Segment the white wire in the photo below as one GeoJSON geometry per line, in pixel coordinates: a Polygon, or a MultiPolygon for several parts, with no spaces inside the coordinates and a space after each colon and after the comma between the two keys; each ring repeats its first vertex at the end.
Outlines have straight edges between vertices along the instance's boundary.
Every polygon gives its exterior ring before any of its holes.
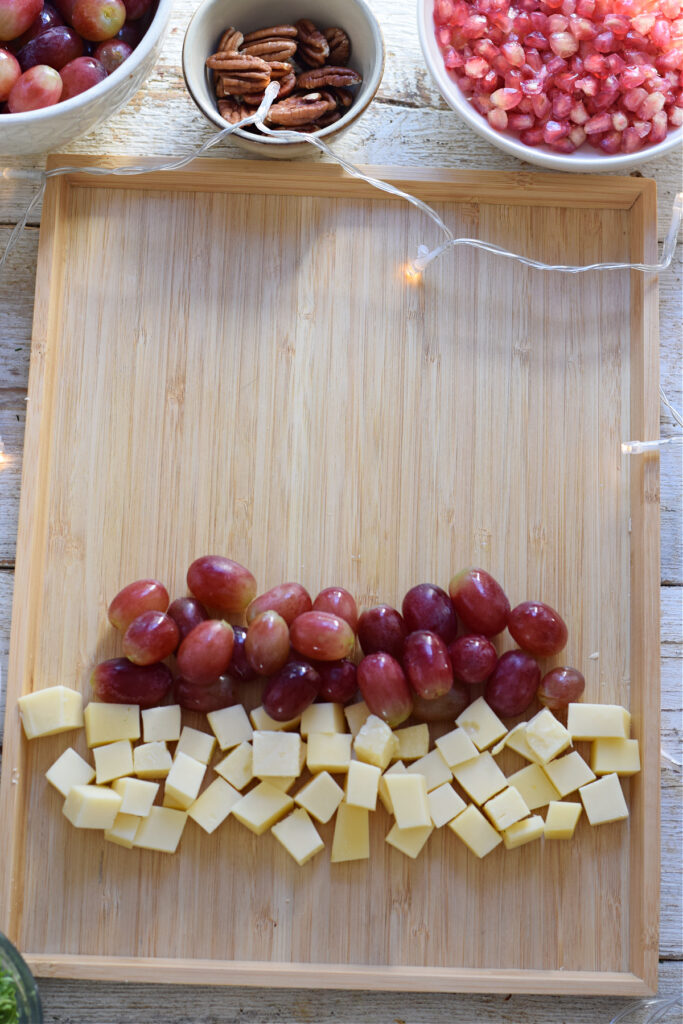
{"type": "Polygon", "coordinates": [[[616,1024],[633,1017],[636,1011],[645,1010],[648,1014],[642,1019],[641,1024],[656,1024],[669,1010],[676,1006],[683,1006],[683,1000],[681,996],[661,997],[637,1001],[630,1004],[611,1019],[610,1024],[616,1024]]]}

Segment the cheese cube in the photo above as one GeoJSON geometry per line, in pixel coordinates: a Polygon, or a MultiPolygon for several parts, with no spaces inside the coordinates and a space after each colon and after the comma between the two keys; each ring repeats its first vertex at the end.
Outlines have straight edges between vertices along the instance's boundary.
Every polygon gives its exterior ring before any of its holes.
{"type": "Polygon", "coordinates": [[[348,734],[317,734],[308,735],[307,754],[307,766],[312,773],[324,770],[335,773],[347,773],[351,757],[351,750],[352,736],[348,734]]]}
{"type": "Polygon", "coordinates": [[[447,765],[452,768],[457,765],[476,757],[478,752],[466,731],[461,728],[457,728],[436,740],[436,746],[447,765]]]}
{"type": "Polygon", "coordinates": [[[542,763],[541,760],[528,745],[525,734],[527,723],[523,721],[516,726],[493,748],[492,753],[495,755],[500,754],[505,747],[510,748],[530,762],[537,764],[542,763]]]}
{"type": "Polygon", "coordinates": [[[370,710],[365,702],[363,701],[355,704],[344,707],[344,714],[350,731],[353,737],[356,736],[371,714],[370,710]]]}
{"type": "Polygon", "coordinates": [[[188,808],[187,813],[203,830],[210,834],[227,818],[234,805],[241,799],[241,793],[221,778],[216,778],[188,808]]]}
{"type": "Polygon", "coordinates": [[[221,750],[229,749],[237,746],[242,742],[251,740],[253,730],[243,705],[239,704],[207,713],[207,720],[216,737],[221,750]]]}
{"type": "Polygon", "coordinates": [[[338,703],[313,703],[302,713],[299,731],[302,737],[307,737],[311,733],[346,733],[346,726],[343,705],[338,703]]]}
{"type": "Polygon", "coordinates": [[[169,794],[165,792],[162,801],[162,807],[185,811],[187,802],[186,800],[177,800],[169,794]]]}
{"type": "Polygon", "coordinates": [[[325,823],[331,819],[343,798],[344,792],[328,772],[322,771],[316,775],[294,795],[294,801],[306,810],[320,822],[325,823]]]}
{"type": "Polygon", "coordinates": [[[26,739],[31,739],[43,736],[49,736],[82,727],[84,723],[83,708],[83,701],[81,693],[65,686],[53,686],[18,697],[19,712],[26,739]]]}
{"type": "Polygon", "coordinates": [[[451,821],[466,808],[466,804],[456,792],[452,785],[447,783],[429,792],[428,797],[428,802],[431,819],[435,827],[439,828],[451,821]]]}
{"type": "Polygon", "coordinates": [[[96,772],[96,784],[102,784],[123,776],[132,774],[134,766],[133,761],[132,745],[130,740],[120,740],[94,748],[94,756],[96,772]]]}
{"type": "Polygon", "coordinates": [[[412,828],[402,829],[395,823],[385,839],[387,843],[406,855],[414,859],[418,856],[435,827],[431,824],[427,826],[417,826],[412,828]]]}
{"type": "Polygon", "coordinates": [[[186,726],[182,730],[175,752],[175,757],[181,752],[208,766],[216,746],[216,739],[208,733],[186,726]]]}
{"type": "Polygon", "coordinates": [[[544,822],[540,815],[533,815],[533,816],[517,822],[510,826],[502,832],[503,839],[506,849],[510,850],[528,843],[541,837],[544,833],[544,822]]]}
{"type": "Polygon", "coordinates": [[[639,745],[637,739],[607,738],[600,738],[593,741],[591,755],[591,767],[594,773],[599,776],[613,772],[621,776],[629,776],[637,773],[640,769],[639,745]]]}
{"type": "Polygon", "coordinates": [[[397,824],[400,829],[431,826],[432,825],[427,796],[427,784],[423,775],[406,772],[391,775],[387,777],[386,782],[397,824]]]}
{"type": "Polygon", "coordinates": [[[582,810],[581,803],[551,801],[548,806],[544,829],[544,835],[546,839],[571,839],[573,835],[582,810]]]}
{"type": "Polygon", "coordinates": [[[140,778],[148,779],[161,778],[166,778],[172,767],[171,756],[164,741],[155,741],[148,743],[142,744],[134,748],[133,752],[134,774],[140,778]]]}
{"type": "Polygon", "coordinates": [[[443,784],[452,780],[452,770],[447,766],[438,748],[406,767],[406,772],[412,774],[419,774],[425,777],[428,792],[443,784]]]}
{"type": "Polygon", "coordinates": [[[630,735],[630,713],[620,705],[609,705],[574,703],[569,703],[567,711],[567,728],[573,740],[590,740],[600,738],[616,738],[627,739],[630,735]]]}
{"type": "Polygon", "coordinates": [[[518,791],[531,812],[532,811],[559,799],[559,794],[542,768],[537,764],[530,764],[507,778],[509,785],[518,791]]]}
{"type": "Polygon", "coordinates": [[[353,742],[353,747],[358,759],[374,765],[384,770],[398,751],[398,741],[389,726],[378,716],[370,715],[360,729],[353,742]]]}
{"type": "Polygon", "coordinates": [[[252,768],[254,775],[261,778],[266,777],[290,778],[294,779],[299,775],[301,739],[297,733],[289,733],[257,730],[253,732],[252,768]]]}
{"type": "Polygon", "coordinates": [[[140,710],[138,705],[131,705],[91,702],[85,707],[84,718],[87,744],[89,748],[120,740],[136,740],[140,738],[140,710]]]}
{"type": "Polygon", "coordinates": [[[388,789],[386,780],[389,775],[397,773],[403,773],[406,771],[405,766],[402,761],[397,761],[388,768],[380,778],[378,786],[378,795],[385,809],[388,813],[393,815],[393,807],[388,789]]]}
{"type": "Polygon", "coordinates": [[[597,780],[579,788],[579,793],[590,825],[597,825],[622,820],[628,818],[628,810],[621,787],[618,776],[614,773],[603,776],[597,780]]]}
{"type": "Polygon", "coordinates": [[[486,751],[473,759],[457,766],[453,770],[454,777],[475,803],[482,804],[507,786],[507,780],[490,753],[486,751]]]}
{"type": "Polygon", "coordinates": [[[398,741],[398,758],[405,761],[415,760],[426,755],[429,750],[430,735],[427,722],[397,730],[394,733],[398,741]]]}
{"type": "Polygon", "coordinates": [[[304,864],[324,848],[324,844],[314,825],[305,809],[299,808],[274,825],[271,831],[275,837],[300,866],[304,864]]]}
{"type": "Polygon", "coordinates": [[[527,723],[524,735],[525,740],[531,750],[538,758],[540,763],[545,764],[571,745],[571,737],[569,733],[548,708],[544,708],[527,723]]]}
{"type": "Polygon", "coordinates": [[[215,766],[214,770],[236,789],[241,790],[253,779],[253,756],[251,743],[243,742],[233,750],[215,766]]]}
{"type": "Polygon", "coordinates": [[[140,824],[134,840],[134,846],[164,852],[175,853],[187,820],[187,813],[180,810],[163,807],[153,806],[148,817],[140,819],[140,824]]]}
{"type": "Polygon", "coordinates": [[[76,785],[71,788],[66,798],[62,809],[64,814],[75,827],[82,828],[110,829],[113,825],[121,805],[121,797],[108,787],[93,785],[76,785]]]}
{"type": "Polygon", "coordinates": [[[285,793],[289,791],[296,780],[299,776],[282,777],[262,775],[258,776],[259,781],[266,782],[285,793]]]}
{"type": "Polygon", "coordinates": [[[352,760],[349,765],[345,788],[345,800],[347,804],[365,808],[371,811],[376,809],[379,782],[381,775],[380,769],[376,766],[360,761],[352,760]]]}
{"type": "Polygon", "coordinates": [[[341,802],[337,811],[331,854],[331,863],[338,863],[369,858],[369,813],[367,809],[357,807],[341,802]]]}
{"type": "Polygon", "coordinates": [[[46,772],[46,778],[65,798],[73,785],[88,785],[95,777],[95,771],[73,748],[67,748],[46,772]]]}
{"type": "Polygon", "coordinates": [[[159,787],[158,783],[129,777],[115,779],[111,788],[122,797],[120,813],[134,815],[138,817],[146,817],[149,813],[156,797],[159,787]]]}
{"type": "Polygon", "coordinates": [[[500,834],[495,830],[481,813],[474,805],[471,804],[454,819],[448,823],[448,827],[454,832],[477,857],[483,858],[502,842],[500,834]]]}
{"type": "Polygon", "coordinates": [[[148,742],[161,741],[178,741],[181,733],[181,708],[179,704],[166,706],[146,708],[141,711],[144,741],[148,742]]]}
{"type": "Polygon", "coordinates": [[[135,815],[120,812],[117,815],[111,828],[104,830],[104,839],[129,849],[133,847],[135,838],[141,821],[140,817],[135,815]]]}
{"type": "Polygon", "coordinates": [[[456,719],[456,724],[464,729],[478,750],[482,751],[503,737],[508,730],[481,696],[467,707],[456,719]]]}
{"type": "Polygon", "coordinates": [[[543,770],[557,791],[561,798],[594,780],[595,776],[589,766],[575,750],[570,753],[543,766],[543,770]]]}
{"type": "Polygon", "coordinates": [[[235,818],[257,835],[261,835],[294,807],[294,802],[290,797],[269,783],[262,782],[233,805],[232,812],[235,818]]]}
{"type": "Polygon", "coordinates": [[[251,723],[254,729],[274,731],[289,731],[297,727],[301,719],[301,715],[295,718],[284,722],[277,721],[269,716],[263,707],[257,707],[250,712],[251,723]]]}
{"type": "Polygon", "coordinates": [[[500,793],[489,800],[482,808],[491,822],[498,831],[503,831],[513,824],[529,815],[529,809],[518,790],[509,786],[500,793]]]}
{"type": "Polygon", "coordinates": [[[165,793],[183,810],[187,810],[196,799],[206,770],[206,765],[179,751],[175,757],[172,766],[165,783],[165,793]]]}

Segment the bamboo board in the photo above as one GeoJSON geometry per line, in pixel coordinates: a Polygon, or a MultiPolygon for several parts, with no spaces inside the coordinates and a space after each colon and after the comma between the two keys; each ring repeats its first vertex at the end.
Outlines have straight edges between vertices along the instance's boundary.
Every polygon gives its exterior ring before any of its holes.
{"type": "MultiPolygon", "coordinates": [[[[70,176],[49,181],[42,219],[17,561],[1,798],[0,924],[42,976],[313,987],[639,995],[656,989],[659,861],[658,457],[622,457],[620,441],[658,436],[657,281],[624,271],[570,277],[541,273],[464,248],[435,262],[418,285],[405,280],[405,265],[435,230],[420,214],[325,165],[203,161],[181,172],[134,178],[70,176]],[[70,826],[43,774],[74,734],[26,744],[15,707],[18,694],[59,682],[86,688],[92,664],[120,652],[105,619],[107,601],[125,581],[153,573],[182,594],[188,562],[205,551],[221,551],[251,566],[263,588],[293,577],[313,591],[332,583],[347,586],[362,603],[399,602],[408,587],[425,579],[442,584],[463,564],[480,564],[502,580],[513,603],[536,596],[561,609],[571,630],[564,662],[580,665],[587,679],[586,699],[628,704],[644,768],[630,783],[631,820],[593,830],[582,821],[573,843],[541,843],[475,860],[447,829],[434,833],[423,856],[413,863],[383,843],[389,821],[380,809],[373,821],[370,862],[331,866],[323,854],[300,870],[269,835],[259,840],[230,819],[210,838],[189,822],[177,856],[124,850],[70,826]]],[[[384,169],[373,171],[434,203],[451,227],[554,263],[653,258],[656,250],[655,183],[639,179],[384,169]]]]}

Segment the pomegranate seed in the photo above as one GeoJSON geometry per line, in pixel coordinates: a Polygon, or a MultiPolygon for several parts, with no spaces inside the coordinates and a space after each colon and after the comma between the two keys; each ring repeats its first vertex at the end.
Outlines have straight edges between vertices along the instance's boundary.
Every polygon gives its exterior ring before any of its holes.
{"type": "Polygon", "coordinates": [[[508,116],[505,110],[495,108],[489,112],[487,116],[489,124],[498,131],[504,131],[508,125],[508,116]]]}
{"type": "Polygon", "coordinates": [[[505,87],[510,88],[519,89],[523,79],[521,73],[518,69],[511,69],[505,76],[505,87]]]}
{"type": "Polygon", "coordinates": [[[552,108],[552,102],[546,94],[542,94],[537,96],[532,97],[532,108],[535,115],[539,120],[543,120],[550,116],[552,108]]]}
{"type": "Polygon", "coordinates": [[[442,25],[447,24],[450,20],[454,12],[454,6],[451,0],[437,0],[435,7],[434,14],[435,22],[442,25]]]}
{"type": "Polygon", "coordinates": [[[481,38],[485,35],[487,27],[487,19],[482,15],[474,14],[467,18],[462,27],[463,36],[468,39],[474,39],[481,38]]]}
{"type": "Polygon", "coordinates": [[[543,126],[543,138],[546,143],[553,143],[569,134],[570,126],[568,122],[561,121],[561,122],[550,120],[543,126]]]}
{"type": "Polygon", "coordinates": [[[437,40],[442,49],[450,46],[452,39],[452,32],[450,27],[442,27],[437,32],[437,40]]]}
{"type": "Polygon", "coordinates": [[[652,130],[647,140],[652,144],[656,144],[663,141],[666,137],[668,129],[668,119],[666,114],[663,110],[654,114],[652,121],[652,130]]]}
{"type": "Polygon", "coordinates": [[[462,67],[464,63],[464,59],[453,47],[449,47],[448,51],[444,55],[444,63],[447,69],[452,70],[459,67],[462,67]]]}
{"type": "Polygon", "coordinates": [[[478,39],[473,46],[474,53],[484,58],[490,64],[500,52],[498,48],[488,39],[478,39]]]}
{"type": "Polygon", "coordinates": [[[652,125],[650,121],[635,120],[631,126],[638,132],[640,138],[643,139],[647,138],[651,131],[652,125]]]}
{"type": "Polygon", "coordinates": [[[490,95],[497,87],[499,83],[499,78],[493,70],[491,70],[482,78],[475,81],[475,88],[479,88],[483,92],[490,95]]]}
{"type": "Polygon", "coordinates": [[[621,132],[613,131],[607,133],[600,141],[600,146],[605,153],[612,154],[618,153],[621,146],[621,132]]]}
{"type": "Polygon", "coordinates": [[[568,27],[570,20],[562,15],[551,15],[548,19],[548,27],[551,33],[557,33],[564,32],[568,27]]]}
{"type": "Polygon", "coordinates": [[[571,96],[564,94],[556,94],[552,101],[552,111],[555,118],[561,119],[569,117],[573,102],[571,96]]]}
{"type": "Polygon", "coordinates": [[[599,77],[604,77],[608,74],[607,62],[604,56],[599,53],[591,53],[584,58],[584,68],[586,72],[599,77]]]}
{"type": "Polygon", "coordinates": [[[588,96],[593,97],[597,95],[599,88],[597,80],[592,75],[586,75],[584,78],[577,80],[576,84],[577,88],[584,92],[588,96]]]}
{"type": "Polygon", "coordinates": [[[589,115],[582,101],[574,101],[572,108],[569,115],[570,120],[577,125],[584,125],[589,119],[589,115]]]}
{"type": "Polygon", "coordinates": [[[577,0],[576,7],[576,14],[582,17],[592,19],[595,9],[595,0],[577,0]]]}
{"type": "Polygon", "coordinates": [[[639,118],[643,120],[650,120],[657,113],[662,110],[665,103],[664,96],[658,91],[647,96],[643,101],[637,111],[639,118]]]}
{"type": "Polygon", "coordinates": [[[491,100],[495,107],[499,108],[506,111],[512,109],[518,105],[522,98],[522,94],[521,90],[512,88],[503,88],[497,90],[491,94],[491,100]]]}
{"type": "Polygon", "coordinates": [[[572,15],[575,11],[576,5],[576,0],[563,0],[561,9],[563,14],[568,17],[572,15]]]}
{"type": "Polygon", "coordinates": [[[472,104],[483,116],[487,116],[490,111],[494,109],[490,99],[490,96],[486,94],[476,94],[472,100],[472,104]]]}
{"type": "Polygon", "coordinates": [[[507,42],[502,45],[501,51],[504,56],[511,65],[519,68],[523,66],[524,62],[524,49],[519,42],[507,42]]]}
{"type": "Polygon", "coordinates": [[[593,45],[598,52],[606,54],[611,52],[615,43],[615,35],[609,30],[598,33],[593,41],[593,45]]]}
{"type": "Polygon", "coordinates": [[[530,129],[520,133],[520,141],[529,146],[539,146],[543,141],[543,133],[542,129],[536,128],[530,129]]]}
{"type": "Polygon", "coordinates": [[[623,97],[623,105],[628,110],[632,112],[636,111],[647,97],[648,95],[645,89],[639,88],[633,88],[623,97]]]}
{"type": "MultiPolygon", "coordinates": [[[[520,131],[534,127],[535,119],[530,113],[513,113],[508,115],[508,127],[513,130],[520,131]]],[[[681,110],[681,114],[683,115],[683,110],[681,110]]]]}
{"type": "Polygon", "coordinates": [[[680,127],[683,123],[683,107],[675,106],[669,110],[668,116],[669,124],[674,127],[680,127]]]}
{"type": "Polygon", "coordinates": [[[622,112],[618,111],[612,114],[612,125],[614,130],[622,132],[628,127],[628,116],[622,112]]]}
{"type": "Polygon", "coordinates": [[[632,29],[643,36],[647,35],[653,27],[655,23],[655,15],[643,13],[631,19],[631,23],[632,29]]]}
{"type": "Polygon", "coordinates": [[[594,38],[597,31],[594,25],[589,19],[576,16],[572,16],[569,25],[569,30],[576,40],[581,41],[586,41],[594,38]]]}
{"type": "Polygon", "coordinates": [[[632,127],[629,128],[625,129],[622,135],[621,150],[625,153],[632,153],[642,149],[642,140],[638,132],[632,127]]]}
{"type": "Polygon", "coordinates": [[[588,135],[598,132],[608,131],[611,127],[611,116],[606,112],[602,112],[590,118],[585,124],[584,129],[588,135]]]}
{"type": "Polygon", "coordinates": [[[619,74],[626,66],[624,61],[617,53],[612,53],[607,56],[607,65],[610,74],[619,74]]]}
{"type": "Polygon", "coordinates": [[[583,128],[578,125],[576,125],[570,129],[568,137],[573,143],[577,149],[583,144],[586,139],[586,134],[583,128]]]}
{"type": "Polygon", "coordinates": [[[574,152],[576,147],[568,136],[549,143],[549,144],[553,150],[567,154],[574,152]]]}
{"type": "Polygon", "coordinates": [[[628,18],[622,15],[608,13],[603,22],[605,29],[612,31],[617,38],[624,38],[629,30],[630,24],[628,18]]]}
{"type": "Polygon", "coordinates": [[[483,78],[490,69],[489,65],[483,58],[477,57],[472,57],[465,62],[464,66],[465,74],[471,78],[483,78]]]}

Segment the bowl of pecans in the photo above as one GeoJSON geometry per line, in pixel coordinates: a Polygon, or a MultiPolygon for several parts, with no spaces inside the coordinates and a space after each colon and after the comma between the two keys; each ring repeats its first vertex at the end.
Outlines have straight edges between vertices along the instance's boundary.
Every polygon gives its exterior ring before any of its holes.
{"type": "MultiPolygon", "coordinates": [[[[208,120],[221,129],[237,122],[257,110],[267,85],[276,80],[280,90],[267,115],[266,126],[275,131],[297,131],[327,139],[349,128],[368,107],[379,87],[384,67],[384,45],[379,25],[365,0],[292,0],[286,4],[267,0],[204,0],[191,20],[185,35],[182,60],[185,82],[193,100],[208,120]]],[[[236,130],[233,137],[245,148],[258,155],[287,158],[310,155],[315,150],[307,143],[262,133],[257,127],[236,130]]]]}

